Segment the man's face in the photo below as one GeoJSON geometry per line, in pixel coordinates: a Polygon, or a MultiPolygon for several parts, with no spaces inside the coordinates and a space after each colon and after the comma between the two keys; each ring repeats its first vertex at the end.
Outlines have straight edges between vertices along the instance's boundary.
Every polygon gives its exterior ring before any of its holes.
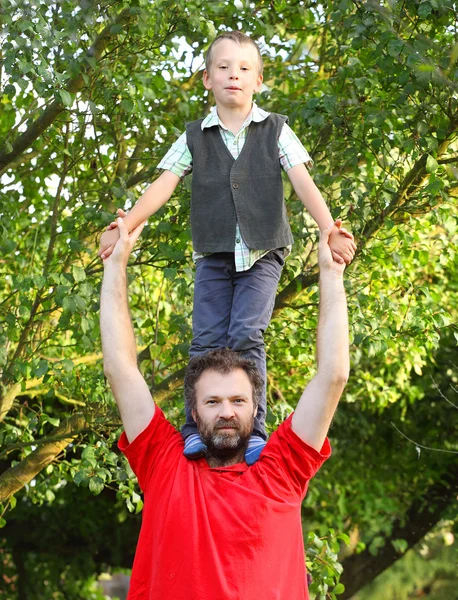
{"type": "Polygon", "coordinates": [[[215,44],[212,50],[212,61],[210,71],[205,70],[203,78],[205,88],[213,91],[217,104],[226,107],[240,107],[251,106],[252,96],[261,89],[263,78],[259,71],[259,60],[256,48],[250,44],[239,44],[231,40],[224,39],[215,44]]]}
{"type": "Polygon", "coordinates": [[[199,433],[203,441],[207,446],[209,454],[216,457],[229,460],[245,450],[252,432],[255,413],[252,386],[247,374],[241,368],[226,374],[222,374],[212,370],[205,370],[196,384],[196,408],[193,412],[193,416],[196,421],[199,433]]]}

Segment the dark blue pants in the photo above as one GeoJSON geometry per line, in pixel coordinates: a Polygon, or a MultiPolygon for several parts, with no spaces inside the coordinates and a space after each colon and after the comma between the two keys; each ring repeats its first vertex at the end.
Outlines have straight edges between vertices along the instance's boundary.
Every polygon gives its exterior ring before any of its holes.
{"type": "MultiPolygon", "coordinates": [[[[218,348],[227,347],[254,361],[264,381],[264,388],[254,425],[254,433],[266,438],[265,424],[266,410],[266,357],[263,334],[269,323],[272,313],[278,284],[284,262],[283,252],[279,249],[271,251],[259,260],[247,271],[239,272],[235,271],[234,253],[215,253],[197,260],[195,281],[193,315],[193,338],[190,349],[190,357],[218,348]]],[[[192,433],[196,433],[196,426],[190,411],[186,407],[186,422],[182,429],[182,433],[185,438],[192,433]]]]}

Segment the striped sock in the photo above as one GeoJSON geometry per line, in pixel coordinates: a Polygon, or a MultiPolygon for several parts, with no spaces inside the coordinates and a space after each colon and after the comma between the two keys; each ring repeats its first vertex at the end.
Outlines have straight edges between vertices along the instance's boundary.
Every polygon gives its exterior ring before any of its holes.
{"type": "Polygon", "coordinates": [[[265,446],[267,442],[261,437],[257,435],[251,435],[249,440],[247,449],[245,452],[245,460],[248,465],[253,465],[259,458],[261,453],[265,446]]]}
{"type": "Polygon", "coordinates": [[[185,444],[184,448],[183,453],[188,459],[196,459],[200,458],[205,457],[207,448],[205,444],[202,441],[199,434],[195,433],[188,436],[185,440],[185,444]]]}

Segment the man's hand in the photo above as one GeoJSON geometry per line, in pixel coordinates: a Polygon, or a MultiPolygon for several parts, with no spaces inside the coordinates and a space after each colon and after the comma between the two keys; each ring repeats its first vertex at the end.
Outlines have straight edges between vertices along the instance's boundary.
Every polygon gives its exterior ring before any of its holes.
{"type": "Polygon", "coordinates": [[[329,244],[333,258],[336,262],[341,263],[350,264],[354,256],[356,250],[356,246],[353,235],[341,226],[341,220],[336,220],[330,231],[329,240],[329,244]]]}
{"type": "MultiPolygon", "coordinates": [[[[346,262],[334,252],[331,246],[331,237],[336,230],[341,232],[340,225],[340,221],[336,221],[325,230],[320,231],[320,238],[318,250],[318,262],[321,274],[325,274],[326,271],[335,273],[340,276],[342,275],[346,266],[346,262]]],[[[355,244],[351,239],[346,237],[347,232],[344,234],[337,233],[337,235],[345,235],[344,239],[348,240],[356,248],[355,244]]]]}

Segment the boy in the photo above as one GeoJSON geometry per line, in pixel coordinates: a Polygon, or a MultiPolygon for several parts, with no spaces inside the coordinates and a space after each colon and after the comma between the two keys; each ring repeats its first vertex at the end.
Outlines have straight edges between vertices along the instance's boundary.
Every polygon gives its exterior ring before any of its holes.
{"type": "MultiPolygon", "coordinates": [[[[286,171],[297,194],[322,231],[329,227],[332,217],[318,189],[313,182],[304,164],[312,165],[310,157],[286,123],[286,117],[261,110],[253,102],[253,94],[260,91],[263,79],[261,54],[255,42],[241,32],[226,32],[215,39],[208,50],[203,78],[204,87],[214,93],[216,108],[206,118],[190,123],[157,167],[165,170],[148,188],[124,220],[129,232],[157,211],[169,199],[182,177],[193,171],[191,210],[191,223],[196,273],[193,312],[193,338],[190,350],[190,357],[215,348],[228,347],[255,361],[264,381],[264,391],[255,421],[254,431],[245,454],[246,463],[252,464],[257,460],[266,442],[265,420],[266,408],[266,357],[262,335],[270,320],[285,255],[292,243],[291,231],[286,217],[280,168],[286,171]]],[[[351,263],[356,247],[352,235],[336,224],[329,239],[332,256],[339,263],[351,263]]],[[[200,458],[206,451],[191,414],[187,411],[186,425],[181,429],[185,442],[184,454],[189,458],[200,458]]],[[[99,254],[104,260],[110,255],[119,235],[114,223],[102,236],[99,254]]]]}

